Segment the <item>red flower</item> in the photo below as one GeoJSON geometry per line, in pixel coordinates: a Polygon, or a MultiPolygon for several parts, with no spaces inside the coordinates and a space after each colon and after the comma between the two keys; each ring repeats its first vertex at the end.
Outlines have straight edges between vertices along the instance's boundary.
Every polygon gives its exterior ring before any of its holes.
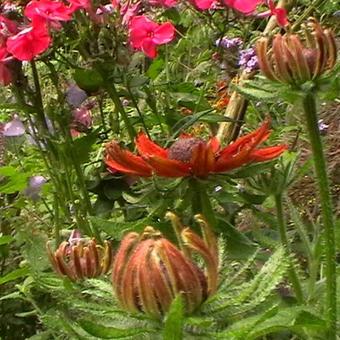
{"type": "Polygon", "coordinates": [[[159,176],[170,177],[181,177],[190,176],[205,177],[212,173],[218,173],[232,170],[253,162],[263,162],[276,158],[288,148],[284,145],[262,148],[257,147],[270,136],[269,123],[267,120],[262,126],[255,131],[240,138],[231,144],[222,149],[217,139],[213,137],[207,142],[200,139],[188,136],[181,136],[169,149],[164,149],[150,140],[144,133],[140,133],[136,140],[137,148],[140,156],[135,155],[131,152],[122,148],[114,141],[107,144],[105,161],[108,167],[128,174],[147,177],[152,176],[153,173],[159,176]]]}
{"type": "Polygon", "coordinates": [[[49,46],[51,41],[45,21],[39,18],[35,18],[32,23],[32,25],[24,29],[17,34],[11,37],[9,37],[6,44],[7,50],[9,52],[17,59],[23,61],[31,61],[35,57],[40,54],[47,50],[49,46]]]}
{"type": "Polygon", "coordinates": [[[157,55],[157,51],[156,49],[157,45],[165,44],[173,40],[175,33],[175,29],[173,25],[169,22],[162,24],[158,24],[152,21],[144,16],[135,16],[131,21],[129,27],[129,37],[132,47],[136,49],[141,50],[150,58],[155,58],[157,55]]]}
{"type": "Polygon", "coordinates": [[[271,14],[272,15],[276,16],[276,19],[279,26],[283,27],[287,25],[288,25],[287,12],[284,8],[276,8],[274,4],[273,0],[269,0],[268,3],[268,4],[271,14]]]}

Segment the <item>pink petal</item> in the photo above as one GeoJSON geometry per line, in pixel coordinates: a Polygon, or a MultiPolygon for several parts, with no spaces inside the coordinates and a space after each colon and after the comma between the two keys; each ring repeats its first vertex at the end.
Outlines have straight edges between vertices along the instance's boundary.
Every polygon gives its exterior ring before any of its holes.
{"type": "Polygon", "coordinates": [[[156,44],[164,44],[169,42],[173,40],[174,38],[175,32],[175,28],[170,22],[166,22],[166,23],[160,25],[154,32],[154,37],[153,35],[152,41],[156,44]]]}
{"type": "Polygon", "coordinates": [[[142,50],[147,56],[151,58],[155,58],[157,55],[156,45],[157,46],[152,40],[153,39],[148,38],[146,40],[145,38],[142,44],[142,50]]]}
{"type": "Polygon", "coordinates": [[[256,10],[257,6],[265,2],[263,1],[265,0],[223,0],[226,5],[244,14],[250,14],[254,12],[256,10]]]}

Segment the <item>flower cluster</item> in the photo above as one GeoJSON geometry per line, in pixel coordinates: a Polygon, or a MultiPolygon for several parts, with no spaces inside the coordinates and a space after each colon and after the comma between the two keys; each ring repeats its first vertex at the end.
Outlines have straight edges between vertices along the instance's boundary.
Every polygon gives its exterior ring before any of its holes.
{"type": "Polygon", "coordinates": [[[241,67],[247,72],[249,73],[257,69],[258,69],[258,58],[257,56],[254,48],[247,48],[249,49],[242,50],[240,51],[238,64],[241,67]]]}
{"type": "Polygon", "coordinates": [[[161,147],[149,139],[144,133],[140,133],[136,140],[136,145],[140,156],[135,155],[131,152],[121,148],[117,142],[113,141],[106,145],[106,154],[105,161],[108,167],[119,171],[123,173],[145,177],[149,177],[154,174],[165,177],[184,177],[188,176],[205,177],[212,173],[218,173],[230,171],[252,162],[263,162],[276,158],[286,150],[286,146],[282,145],[262,148],[257,147],[270,136],[269,123],[267,120],[262,126],[255,131],[240,138],[224,148],[221,148],[219,142],[216,138],[212,138],[207,142],[201,139],[188,135],[183,135],[167,149],[161,147]]]}

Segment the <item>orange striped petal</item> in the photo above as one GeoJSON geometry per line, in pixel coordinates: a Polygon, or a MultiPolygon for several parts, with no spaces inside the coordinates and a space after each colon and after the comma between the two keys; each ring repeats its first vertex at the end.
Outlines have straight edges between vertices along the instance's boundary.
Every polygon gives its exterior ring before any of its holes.
{"type": "Polygon", "coordinates": [[[144,157],[157,156],[166,158],[167,156],[167,150],[161,147],[149,139],[144,133],[140,133],[136,139],[136,144],[139,154],[144,157]]]}

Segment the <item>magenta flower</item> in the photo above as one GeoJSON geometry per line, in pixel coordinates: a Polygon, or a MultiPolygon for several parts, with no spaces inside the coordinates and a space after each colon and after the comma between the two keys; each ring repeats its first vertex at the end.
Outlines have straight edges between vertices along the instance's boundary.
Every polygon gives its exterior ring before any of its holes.
{"type": "Polygon", "coordinates": [[[24,29],[17,34],[13,36],[8,38],[6,45],[7,47],[7,51],[11,53],[16,59],[23,61],[30,61],[40,54],[47,50],[51,42],[51,38],[49,35],[46,23],[46,21],[38,17],[33,20],[32,25],[24,29]]]}
{"type": "Polygon", "coordinates": [[[60,21],[67,21],[71,20],[71,13],[70,8],[63,3],[58,1],[44,0],[31,0],[27,5],[24,12],[25,16],[33,21],[37,17],[42,18],[52,23],[57,23],[60,21]]]}
{"type": "Polygon", "coordinates": [[[0,47],[0,85],[5,86],[9,85],[12,81],[12,74],[9,68],[8,67],[8,61],[10,58],[8,55],[7,49],[4,47],[0,47]]]}
{"type": "Polygon", "coordinates": [[[143,51],[148,57],[153,58],[157,57],[157,46],[168,43],[174,39],[175,32],[175,28],[172,23],[168,22],[162,24],[158,24],[152,21],[144,16],[136,16],[132,18],[129,27],[129,39],[131,44],[133,48],[143,51]]]}
{"type": "Polygon", "coordinates": [[[215,7],[217,3],[217,1],[215,0],[191,0],[190,2],[199,10],[207,10],[215,7]]]}
{"type": "Polygon", "coordinates": [[[265,2],[263,1],[265,0],[223,0],[226,6],[227,5],[229,7],[234,9],[246,15],[251,14],[256,11],[257,6],[265,2]]]}

